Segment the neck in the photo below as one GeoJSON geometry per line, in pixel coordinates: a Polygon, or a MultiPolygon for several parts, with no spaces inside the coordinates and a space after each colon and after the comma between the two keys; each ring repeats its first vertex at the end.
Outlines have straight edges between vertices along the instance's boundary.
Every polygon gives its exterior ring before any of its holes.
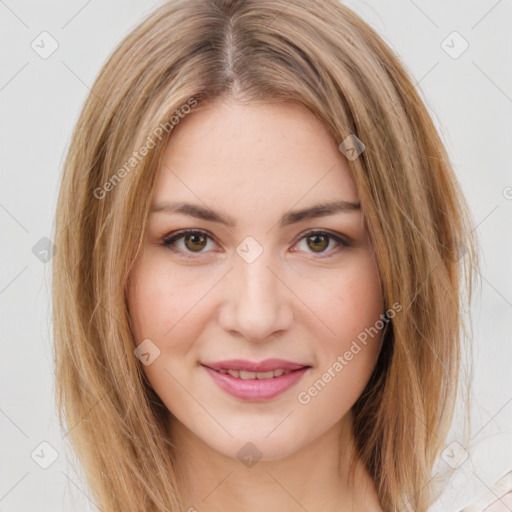
{"type": "Polygon", "coordinates": [[[254,512],[263,510],[270,512],[317,510],[342,512],[346,511],[371,512],[381,511],[373,481],[359,460],[356,465],[353,479],[349,479],[350,459],[355,449],[352,427],[352,417],[350,413],[338,423],[315,439],[315,441],[286,457],[275,460],[260,460],[253,464],[244,465],[240,460],[225,456],[207,445],[174,417],[169,424],[169,431],[173,445],[176,471],[180,479],[179,485],[184,498],[184,511],[223,512],[230,509],[254,512]]]}

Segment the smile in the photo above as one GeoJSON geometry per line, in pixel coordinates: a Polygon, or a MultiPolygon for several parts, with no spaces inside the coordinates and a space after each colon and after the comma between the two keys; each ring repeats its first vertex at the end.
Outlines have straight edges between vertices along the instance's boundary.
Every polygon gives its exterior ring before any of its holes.
{"type": "Polygon", "coordinates": [[[279,369],[262,372],[256,372],[244,370],[231,370],[221,369],[217,370],[219,373],[228,374],[236,378],[245,379],[243,380],[256,379],[261,380],[274,378],[291,373],[292,370],[279,369]]]}
{"type": "Polygon", "coordinates": [[[208,364],[201,365],[220,389],[230,395],[245,401],[253,402],[269,400],[282,394],[291,388],[299,382],[310,366],[287,362],[283,364],[281,360],[281,365],[289,368],[277,367],[260,371],[244,369],[248,366],[262,366],[277,365],[276,360],[267,360],[266,362],[245,364],[245,368],[226,368],[221,366],[235,366],[240,363],[232,362],[216,363],[217,368],[213,368],[208,364]]]}

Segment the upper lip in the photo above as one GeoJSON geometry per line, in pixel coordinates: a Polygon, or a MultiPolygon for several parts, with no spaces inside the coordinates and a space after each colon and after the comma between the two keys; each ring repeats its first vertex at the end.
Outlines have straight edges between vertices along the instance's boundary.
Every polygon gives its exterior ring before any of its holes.
{"type": "Polygon", "coordinates": [[[268,359],[258,362],[240,359],[234,359],[215,362],[210,362],[202,363],[203,365],[218,371],[222,369],[229,370],[243,370],[257,372],[273,371],[279,369],[294,370],[310,366],[300,363],[298,363],[276,358],[268,359]]]}

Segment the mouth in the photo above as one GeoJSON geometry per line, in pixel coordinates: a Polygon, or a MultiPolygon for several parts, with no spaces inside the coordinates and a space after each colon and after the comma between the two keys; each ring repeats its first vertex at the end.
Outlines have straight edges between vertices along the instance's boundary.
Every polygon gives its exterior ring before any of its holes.
{"type": "Polygon", "coordinates": [[[216,371],[226,371],[233,370],[246,372],[263,373],[282,370],[286,372],[295,370],[310,366],[310,365],[303,363],[295,362],[283,359],[275,358],[271,358],[258,362],[242,359],[234,359],[212,362],[206,362],[201,365],[206,366],[216,371]]]}
{"type": "Polygon", "coordinates": [[[279,369],[262,372],[257,372],[245,370],[230,369],[228,370],[224,369],[214,370],[222,374],[228,374],[235,378],[239,378],[245,380],[249,380],[253,379],[264,380],[271,379],[282,376],[301,369],[307,367],[304,367],[294,370],[279,369]]]}
{"type": "Polygon", "coordinates": [[[257,363],[248,361],[234,360],[212,363],[205,363],[201,365],[221,389],[229,394],[245,401],[260,401],[274,398],[294,386],[302,377],[311,366],[293,362],[273,359],[257,363]]]}

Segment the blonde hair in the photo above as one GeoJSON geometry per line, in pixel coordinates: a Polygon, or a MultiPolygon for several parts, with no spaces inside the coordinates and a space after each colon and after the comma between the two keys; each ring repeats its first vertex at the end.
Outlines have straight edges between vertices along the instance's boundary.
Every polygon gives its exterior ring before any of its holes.
{"type": "Polygon", "coordinates": [[[373,245],[386,305],[400,303],[404,310],[390,321],[377,366],[363,394],[353,407],[357,454],[374,480],[381,504],[387,510],[426,511],[432,500],[430,481],[434,461],[443,447],[453,413],[459,368],[464,305],[471,300],[472,275],[477,260],[469,213],[441,141],[423,103],[399,60],[377,34],[352,11],[334,0],[176,0],[160,6],[121,42],[97,77],[73,133],[65,164],[55,220],[56,253],[53,262],[53,303],[56,386],[59,416],[83,467],[98,507],[104,511],[181,511],[180,482],[173,465],[172,444],[166,433],[169,412],[149,384],[135,354],[125,293],[131,267],[142,245],[155,178],[168,137],[193,100],[200,106],[226,95],[245,103],[293,102],[302,104],[324,121],[337,145],[353,134],[365,144],[365,152],[349,163],[373,245]]]}

